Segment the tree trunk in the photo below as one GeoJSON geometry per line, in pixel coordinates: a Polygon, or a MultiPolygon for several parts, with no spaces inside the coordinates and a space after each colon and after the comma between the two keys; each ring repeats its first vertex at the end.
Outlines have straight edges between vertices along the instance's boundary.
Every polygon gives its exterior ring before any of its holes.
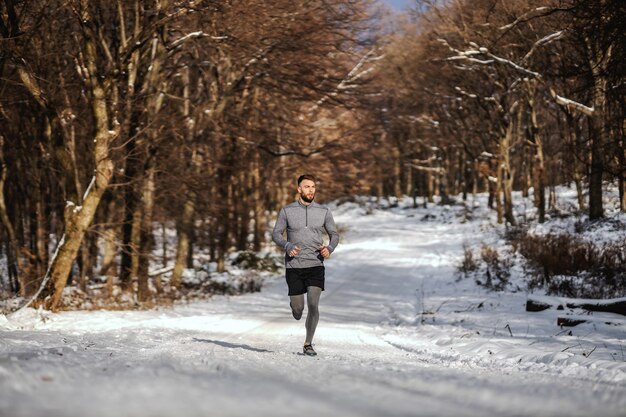
{"type": "Polygon", "coordinates": [[[153,247],[153,234],[152,229],[154,206],[155,178],[155,169],[153,159],[149,157],[148,162],[148,166],[146,169],[146,176],[144,182],[142,196],[142,213],[139,230],[140,231],[139,244],[138,267],[137,271],[138,285],[137,295],[138,301],[144,302],[150,299],[149,281],[149,269],[152,249],[153,247]]]}
{"type": "Polygon", "coordinates": [[[15,293],[26,290],[20,284],[19,278],[20,274],[19,267],[19,246],[13,226],[9,218],[5,197],[4,190],[7,174],[7,165],[4,156],[4,138],[0,133],[0,218],[8,236],[7,261],[8,275],[11,283],[12,289],[15,293]]]}
{"type": "Polygon", "coordinates": [[[231,233],[232,231],[233,213],[231,209],[232,197],[232,185],[231,185],[228,173],[223,172],[222,175],[218,175],[218,182],[223,185],[217,187],[221,190],[219,194],[222,201],[222,205],[220,209],[221,214],[220,218],[221,218],[219,229],[217,249],[217,271],[221,273],[226,271],[225,261],[230,244],[231,233]]]}
{"type": "Polygon", "coordinates": [[[163,268],[167,267],[168,259],[167,252],[168,248],[167,241],[167,229],[165,221],[164,220],[161,224],[161,262],[162,268],[163,268]]]}
{"type": "MultiPolygon", "coordinates": [[[[207,230],[208,237],[209,241],[209,249],[210,259],[213,263],[217,261],[217,240],[219,224],[216,213],[211,213],[211,216],[208,220],[209,226],[207,230]]],[[[217,195],[217,186],[214,180],[210,185],[210,195],[217,195]]],[[[277,183],[275,188],[278,196],[278,194],[280,187],[277,183]]]]}
{"type": "Polygon", "coordinates": [[[100,274],[107,277],[107,294],[110,298],[113,294],[114,281],[117,274],[117,265],[116,260],[117,250],[116,237],[117,239],[116,229],[114,226],[118,211],[116,207],[116,203],[114,198],[111,198],[106,206],[106,220],[104,229],[101,233],[104,241],[103,246],[103,257],[100,270],[100,274]]]}
{"type": "Polygon", "coordinates": [[[438,187],[440,199],[441,204],[445,205],[449,205],[451,203],[451,199],[449,197],[449,176],[448,174],[450,169],[449,162],[447,158],[440,158],[441,162],[439,165],[439,170],[437,175],[438,179],[438,187]]]}
{"type": "Polygon", "coordinates": [[[184,81],[183,90],[183,114],[187,128],[185,132],[185,138],[191,149],[191,159],[190,163],[187,167],[187,172],[191,177],[187,186],[186,198],[184,204],[182,213],[180,217],[177,221],[177,235],[178,237],[174,268],[170,280],[170,286],[173,288],[180,288],[183,272],[188,263],[192,237],[192,232],[195,219],[195,214],[198,195],[196,188],[195,179],[200,172],[202,160],[200,153],[193,142],[194,134],[193,125],[191,117],[191,80],[190,71],[187,66],[182,73],[184,81]]]}
{"type": "Polygon", "coordinates": [[[43,283],[46,287],[37,295],[37,305],[42,305],[46,308],[55,311],[59,302],[73,263],[75,259],[86,231],[92,221],[101,198],[113,174],[113,163],[109,157],[109,146],[112,136],[108,129],[108,116],[104,91],[98,84],[94,88],[94,111],[98,125],[95,142],[96,173],[87,192],[82,206],[78,207],[69,201],[65,210],[65,219],[64,234],[58,245],[43,283]]]}
{"type": "Polygon", "coordinates": [[[583,175],[581,164],[579,161],[577,140],[581,136],[579,124],[568,110],[565,113],[566,122],[568,127],[568,138],[570,150],[570,154],[572,154],[572,169],[573,171],[572,176],[576,187],[578,206],[581,211],[586,210],[586,204],[583,189],[583,175]]]}
{"type": "MultiPolygon", "coordinates": [[[[140,213],[140,217],[137,222],[137,241],[139,250],[137,256],[137,278],[138,282],[137,293],[138,301],[144,302],[150,299],[149,276],[150,261],[154,244],[153,225],[155,198],[155,179],[156,171],[153,147],[158,138],[154,131],[145,139],[141,141],[144,162],[142,188],[141,193],[142,199],[140,213]]],[[[146,124],[150,125],[160,112],[162,104],[161,94],[166,92],[167,86],[163,81],[162,67],[166,52],[158,35],[153,34],[151,42],[151,52],[149,64],[145,77],[141,75],[145,73],[140,71],[137,79],[142,84],[141,95],[148,96],[145,113],[147,120],[146,124]]],[[[166,6],[169,1],[164,1],[162,5],[166,6]]]]}
{"type": "Polygon", "coordinates": [[[624,174],[622,174],[619,178],[618,182],[619,190],[619,207],[622,212],[626,212],[626,180],[624,180],[624,174]]]}
{"type": "Polygon", "coordinates": [[[622,212],[626,212],[626,103],[622,103],[614,107],[618,108],[614,111],[615,115],[613,119],[621,117],[621,121],[617,123],[613,128],[614,146],[617,154],[615,158],[616,166],[616,174],[618,182],[617,187],[618,187],[620,210],[622,212]]]}
{"type": "Polygon", "coordinates": [[[586,204],[584,196],[583,185],[583,175],[578,171],[576,171],[574,175],[574,180],[577,193],[577,197],[578,205],[580,210],[585,210],[586,208],[586,204]]]}
{"type": "Polygon", "coordinates": [[[434,201],[435,187],[435,181],[434,176],[430,170],[425,171],[426,184],[427,188],[426,193],[428,194],[426,195],[428,203],[433,203],[434,201]]]}
{"type": "MultiPolygon", "coordinates": [[[[458,159],[458,164],[459,188],[462,195],[462,199],[464,202],[467,201],[469,182],[472,178],[468,175],[470,172],[465,155],[464,151],[459,151],[458,159]]],[[[457,193],[459,192],[457,189],[457,193]]]]}
{"type": "Polygon", "coordinates": [[[556,208],[556,191],[554,186],[550,186],[549,189],[549,203],[548,205],[550,210],[555,210],[556,208]]]}
{"type": "Polygon", "coordinates": [[[195,214],[192,222],[192,226],[189,230],[189,242],[187,250],[186,259],[186,268],[190,269],[194,269],[194,246],[196,242],[196,228],[195,226],[196,218],[195,214]]]}
{"type": "MultiPolygon", "coordinates": [[[[123,291],[129,291],[132,287],[132,273],[133,257],[136,250],[132,243],[133,230],[136,199],[132,184],[128,184],[125,193],[124,203],[124,220],[122,226],[122,250],[120,260],[120,271],[119,282],[123,291]]],[[[129,175],[130,168],[124,172],[129,175]]]]}
{"type": "MultiPolygon", "coordinates": [[[[75,259],[86,231],[93,219],[103,194],[107,187],[113,174],[114,166],[109,154],[110,143],[115,136],[116,132],[109,130],[111,125],[108,112],[107,95],[104,88],[96,65],[97,59],[96,45],[94,37],[88,36],[85,41],[85,61],[89,75],[88,83],[92,93],[91,102],[95,126],[94,151],[95,174],[86,192],[82,206],[77,206],[71,202],[67,202],[65,209],[65,217],[64,234],[59,243],[37,297],[37,304],[42,305],[53,311],[57,309],[64,288],[73,263],[75,259]]],[[[88,25],[90,18],[87,14],[82,18],[88,25]]]]}
{"type": "Polygon", "coordinates": [[[182,275],[186,265],[190,242],[190,231],[193,225],[195,214],[195,209],[197,197],[197,193],[193,189],[189,189],[186,196],[182,214],[177,224],[177,233],[178,237],[174,268],[170,280],[170,286],[173,288],[180,288],[182,280],[182,275]]]}
{"type": "Polygon", "coordinates": [[[602,138],[600,130],[597,126],[597,117],[592,116],[589,121],[589,126],[591,139],[591,169],[589,179],[589,220],[595,220],[604,216],[602,197],[603,193],[602,187],[602,183],[604,168],[602,152],[601,148],[602,138]]]}
{"type": "Polygon", "coordinates": [[[503,164],[500,160],[496,169],[497,174],[496,175],[495,194],[495,198],[497,217],[497,224],[504,224],[504,213],[502,201],[502,186],[504,173],[503,164]]]}
{"type": "MultiPolygon", "coordinates": [[[[38,279],[41,279],[45,274],[48,263],[49,256],[48,251],[49,236],[48,229],[48,224],[46,218],[46,211],[44,199],[44,194],[40,186],[40,192],[37,200],[36,213],[36,233],[37,265],[37,270],[36,270],[38,279]]],[[[34,289],[33,294],[41,282],[38,281],[33,284],[34,289]]],[[[32,292],[27,295],[32,295],[32,292]]]]}
{"type": "Polygon", "coordinates": [[[533,179],[534,197],[535,205],[538,210],[538,223],[545,223],[545,165],[542,139],[537,118],[537,114],[535,98],[536,92],[536,80],[529,80],[527,83],[527,89],[528,105],[530,110],[531,128],[531,139],[535,148],[535,162],[533,165],[533,179]]]}
{"type": "Polygon", "coordinates": [[[393,194],[397,201],[399,200],[402,194],[401,180],[403,163],[402,165],[402,155],[400,150],[397,146],[393,146],[393,194]]]}
{"type": "Polygon", "coordinates": [[[413,167],[410,166],[406,167],[406,181],[404,194],[408,196],[412,196],[414,192],[414,184],[413,182],[414,180],[413,176],[414,172],[413,167]]]}
{"type": "Polygon", "coordinates": [[[254,221],[254,231],[253,250],[256,252],[260,251],[263,243],[264,243],[265,227],[266,222],[264,205],[261,196],[261,178],[259,157],[257,153],[252,171],[252,190],[254,221]]]}
{"type": "MultiPolygon", "coordinates": [[[[512,224],[516,224],[512,214],[512,176],[510,162],[510,145],[512,137],[514,122],[509,120],[505,128],[501,133],[501,137],[498,144],[498,156],[496,161],[497,165],[496,170],[496,191],[495,195],[496,201],[497,220],[498,224],[502,224],[505,220],[512,224]]],[[[513,109],[509,111],[512,113],[513,109]]]]}
{"type": "Polygon", "coordinates": [[[478,160],[474,160],[473,164],[472,165],[472,193],[473,201],[477,200],[476,199],[476,195],[478,194],[481,180],[479,169],[479,164],[478,160]]]}
{"type": "Polygon", "coordinates": [[[604,170],[604,145],[606,141],[604,136],[608,131],[605,117],[606,115],[606,95],[608,90],[607,85],[606,72],[606,67],[611,58],[611,49],[604,52],[599,44],[600,39],[585,38],[589,60],[589,64],[593,78],[594,85],[592,90],[593,104],[594,112],[588,119],[591,142],[591,170],[589,180],[589,220],[601,219],[604,215],[602,196],[603,194],[602,185],[604,170]]]}
{"type": "MultiPolygon", "coordinates": [[[[139,224],[141,220],[141,207],[137,193],[134,184],[129,184],[124,193],[124,220],[122,226],[122,250],[120,258],[120,272],[119,281],[122,291],[133,292],[133,282],[137,275],[139,248],[139,224]]],[[[134,168],[129,168],[126,173],[132,182],[139,177],[134,168]]],[[[135,165],[135,161],[130,165],[135,165]]]]}
{"type": "MultiPolygon", "coordinates": [[[[500,198],[498,196],[499,189],[498,182],[497,178],[494,182],[491,178],[487,178],[486,180],[488,188],[488,206],[490,209],[494,209],[494,204],[498,205],[499,204],[495,201],[500,198]]],[[[495,175],[498,175],[497,171],[495,175]]],[[[497,208],[496,206],[496,210],[497,212],[497,208]]]]}
{"type": "MultiPolygon", "coordinates": [[[[77,194],[74,186],[73,175],[74,171],[71,167],[71,162],[65,144],[64,134],[59,116],[56,109],[52,106],[44,90],[41,86],[36,75],[32,73],[29,67],[23,64],[24,60],[18,59],[16,65],[17,73],[23,85],[40,107],[45,115],[46,127],[43,132],[54,153],[55,159],[61,169],[63,180],[60,184],[64,198],[71,197],[72,201],[77,201],[77,194]]],[[[24,247],[18,250],[14,247],[17,243],[11,241],[11,234],[9,231],[9,245],[14,253],[8,255],[9,259],[9,274],[14,274],[22,296],[30,296],[34,289],[46,279],[40,276],[34,277],[38,269],[43,270],[41,262],[42,258],[33,257],[33,253],[29,251],[24,247]],[[23,259],[22,254],[26,255],[31,260],[23,259]],[[26,278],[27,270],[31,276],[26,278]],[[27,266],[30,261],[31,265],[27,266]]],[[[35,207],[35,238],[37,231],[37,207],[35,207]]],[[[0,211],[7,211],[3,200],[3,207],[0,211]]],[[[6,229],[5,221],[8,221],[8,215],[6,220],[1,219],[6,229]]],[[[39,242],[35,242],[36,249],[39,242]]]]}
{"type": "Polygon", "coordinates": [[[87,292],[87,284],[88,280],[91,275],[90,272],[92,268],[89,250],[89,236],[85,233],[80,249],[78,261],[80,270],[79,275],[79,287],[82,292],[87,292]]]}
{"type": "Polygon", "coordinates": [[[249,207],[250,201],[248,197],[248,177],[244,169],[238,175],[239,179],[237,184],[233,187],[233,201],[235,204],[234,210],[235,222],[236,227],[234,231],[235,235],[236,248],[240,251],[247,250],[247,244],[248,230],[250,219],[250,211],[249,207]]]}
{"type": "MultiPolygon", "coordinates": [[[[131,106],[131,104],[127,104],[127,111],[131,111],[131,115],[129,125],[128,141],[125,147],[125,154],[127,157],[125,162],[124,177],[127,184],[124,190],[124,206],[123,204],[124,215],[122,227],[122,250],[120,262],[120,275],[119,279],[120,285],[123,291],[130,291],[132,288],[132,281],[136,272],[137,246],[135,245],[137,233],[135,226],[137,222],[136,217],[139,204],[139,200],[138,191],[135,184],[141,176],[141,162],[138,154],[141,154],[136,138],[139,128],[139,120],[142,110],[137,106],[131,106]]],[[[130,95],[134,90],[134,86],[128,93],[127,101],[132,101],[135,95],[130,95]]]]}
{"type": "Polygon", "coordinates": [[[529,188],[532,182],[531,175],[531,153],[527,146],[523,146],[522,162],[521,160],[522,166],[520,178],[520,184],[522,193],[522,197],[527,198],[530,196],[529,188]]]}

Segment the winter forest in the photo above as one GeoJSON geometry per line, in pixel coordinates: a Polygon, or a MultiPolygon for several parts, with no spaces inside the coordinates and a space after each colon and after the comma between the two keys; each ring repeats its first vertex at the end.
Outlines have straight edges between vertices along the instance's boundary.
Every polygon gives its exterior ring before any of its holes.
{"type": "Polygon", "coordinates": [[[587,212],[591,221],[603,217],[603,184],[609,182],[618,187],[621,211],[626,210],[625,77],[626,35],[622,29],[625,7],[622,1],[479,1],[422,2],[401,21],[391,22],[364,1],[328,0],[302,3],[291,1],[201,2],[4,1],[0,24],[2,36],[0,216],[2,220],[3,292],[6,297],[36,297],[35,303],[54,310],[62,306],[62,294],[68,283],[84,291],[106,278],[102,298],[128,291],[142,304],[180,287],[183,273],[197,251],[207,251],[222,272],[229,251],[259,251],[266,243],[270,219],[293,195],[298,174],[313,170],[321,180],[326,200],[363,194],[390,200],[405,195],[428,200],[486,192],[499,223],[519,224],[512,211],[514,189],[527,195],[532,187],[539,223],[553,206],[557,184],[574,184],[578,194],[577,210],[587,212]],[[155,248],[156,240],[171,229],[176,231],[175,248],[155,248]],[[167,285],[152,285],[159,275],[150,272],[173,266],[167,285]]]}
{"type": "MultiPolygon", "coordinates": [[[[391,365],[372,359],[373,349],[342,359],[349,342],[341,342],[330,362],[311,371],[321,382],[332,368],[348,379],[365,362],[394,384],[387,394],[409,407],[394,375],[403,366],[398,351],[443,362],[451,358],[435,349],[447,340],[436,326],[462,323],[454,314],[468,314],[461,326],[482,326],[487,299],[507,293],[524,306],[512,318],[529,313],[531,321],[567,298],[569,309],[587,306],[541,329],[541,346],[549,350],[569,325],[613,326],[594,341],[557,345],[555,357],[513,346],[501,363],[542,363],[548,371],[529,365],[532,381],[523,390],[529,397],[551,372],[561,375],[560,360],[606,371],[605,402],[578,404],[575,392],[568,397],[571,409],[547,398],[548,408],[517,410],[529,399],[517,396],[513,405],[495,401],[493,408],[426,406],[426,414],[513,415],[584,415],[588,412],[618,415],[624,411],[626,364],[626,254],[626,3],[622,0],[414,0],[402,11],[376,0],[1,0],[0,5],[0,309],[0,329],[38,329],[29,320],[56,322],[72,336],[80,354],[86,337],[71,314],[128,311],[147,314],[178,306],[192,317],[202,305],[214,331],[241,311],[253,318],[264,303],[285,304],[282,257],[270,234],[280,208],[295,200],[297,176],[307,172],[318,177],[316,200],[333,208],[343,240],[327,269],[348,278],[355,267],[367,271],[363,253],[413,245],[405,256],[389,251],[394,266],[409,275],[426,256],[420,245],[437,241],[434,251],[441,260],[448,245],[456,245],[448,264],[432,271],[450,286],[440,304],[428,306],[428,278],[390,284],[384,319],[362,314],[363,323],[388,325],[387,333],[375,339],[397,353],[379,349],[391,365]],[[26,314],[16,326],[1,327],[16,313],[26,314]],[[613,313],[600,323],[591,319],[595,312],[613,313]],[[606,366],[586,362],[606,353],[606,366]],[[361,256],[349,252],[362,239],[361,256]],[[416,334],[427,324],[431,327],[419,341],[416,334]],[[418,291],[409,303],[399,299],[418,291]]],[[[246,372],[246,355],[276,354],[286,347],[200,334],[194,323],[193,340],[215,349],[238,348],[243,365],[226,365],[227,376],[243,383],[252,399],[266,395],[255,376],[249,386],[235,375],[246,372]]],[[[344,401],[327,405],[321,415],[417,415],[415,408],[375,408],[358,394],[378,392],[368,377],[344,401]]],[[[487,342],[470,346],[459,332],[458,356],[499,357],[487,342]]],[[[31,415],[47,408],[21,409],[7,396],[0,397],[0,415],[31,415]]],[[[12,345],[8,333],[0,360],[0,386],[6,388],[13,368],[1,370],[12,345]]],[[[499,323],[498,332],[512,340],[524,332],[511,321],[499,323]]],[[[242,415],[255,411],[225,403],[224,415],[242,415]]],[[[330,321],[348,313],[328,300],[330,321]]],[[[267,404],[266,415],[293,415],[288,407],[279,412],[267,404]]],[[[372,280],[369,291],[363,300],[382,291],[372,280]]],[[[205,363],[199,346],[190,360],[205,363]]],[[[394,280],[390,262],[380,274],[394,280]]],[[[551,393],[558,397],[566,392],[565,382],[551,393]]],[[[36,384],[61,378],[45,374],[36,384]]],[[[30,334],[25,339],[48,345],[42,339],[30,334]]],[[[177,415],[160,409],[149,415],[177,415]]],[[[456,387],[471,399],[471,388],[456,387]]],[[[17,387],[15,398],[29,399],[17,387]]],[[[200,407],[186,415],[205,415],[200,407]]],[[[264,364],[270,374],[273,357],[264,364]]]]}

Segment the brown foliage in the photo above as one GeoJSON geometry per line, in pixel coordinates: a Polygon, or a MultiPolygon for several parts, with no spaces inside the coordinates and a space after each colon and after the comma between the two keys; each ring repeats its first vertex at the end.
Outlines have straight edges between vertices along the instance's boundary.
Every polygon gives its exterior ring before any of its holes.
{"type": "MultiPolygon", "coordinates": [[[[364,55],[356,49],[361,44],[366,2],[329,0],[308,2],[254,0],[246,2],[88,2],[32,1],[15,8],[15,1],[0,4],[1,32],[0,131],[8,175],[4,191],[9,221],[15,228],[15,246],[36,248],[32,256],[48,261],[47,237],[52,234],[59,241],[74,211],[64,211],[68,200],[80,207],[97,165],[110,156],[114,169],[111,183],[91,219],[81,217],[76,240],[85,236],[117,236],[120,241],[122,287],[134,293],[138,278],[142,301],[147,297],[148,266],[153,248],[151,221],[178,225],[178,233],[190,239],[188,259],[196,249],[209,249],[213,260],[222,261],[230,250],[252,248],[248,236],[254,234],[254,249],[263,244],[270,213],[291,197],[297,175],[313,170],[322,180],[328,193],[321,200],[347,191],[335,181],[347,183],[354,160],[351,134],[338,134],[357,130],[348,113],[369,77],[361,76],[367,65],[351,73],[364,55]],[[95,147],[105,135],[108,147],[95,147]],[[338,173],[337,165],[347,165],[338,173]]],[[[98,252],[84,254],[80,266],[99,263],[98,252]]],[[[64,277],[58,277],[56,292],[65,285],[64,277]]],[[[73,244],[69,264],[79,247],[73,244]]],[[[107,259],[118,260],[110,250],[107,259]]]]}
{"type": "Polygon", "coordinates": [[[548,292],[557,295],[582,298],[606,298],[617,297],[626,295],[626,243],[618,242],[601,244],[580,239],[578,236],[570,234],[559,234],[537,235],[522,233],[515,240],[521,254],[528,260],[532,273],[532,277],[529,281],[530,288],[539,287],[546,288],[548,292]]]}

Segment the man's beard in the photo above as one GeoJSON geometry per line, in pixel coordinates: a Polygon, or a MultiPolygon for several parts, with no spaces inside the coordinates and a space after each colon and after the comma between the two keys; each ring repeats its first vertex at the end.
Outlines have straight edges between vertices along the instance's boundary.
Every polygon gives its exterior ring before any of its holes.
{"type": "Polygon", "coordinates": [[[308,195],[302,194],[301,193],[301,198],[304,202],[309,203],[313,202],[314,198],[315,198],[315,194],[312,194],[311,197],[306,196],[308,195]]]}

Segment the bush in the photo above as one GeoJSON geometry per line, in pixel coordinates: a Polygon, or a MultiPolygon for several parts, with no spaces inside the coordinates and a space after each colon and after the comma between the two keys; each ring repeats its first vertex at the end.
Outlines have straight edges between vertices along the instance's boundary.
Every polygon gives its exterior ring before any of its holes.
{"type": "Polygon", "coordinates": [[[474,257],[473,252],[465,243],[464,246],[464,257],[461,263],[458,268],[458,271],[467,276],[468,274],[473,273],[479,269],[479,265],[474,257]]]}
{"type": "Polygon", "coordinates": [[[502,291],[509,285],[511,262],[507,257],[503,258],[496,249],[490,247],[483,243],[480,250],[480,257],[476,258],[472,249],[466,245],[464,247],[464,256],[457,270],[463,277],[469,278],[473,278],[477,284],[494,291],[502,291]]]}
{"type": "Polygon", "coordinates": [[[261,257],[255,252],[251,251],[243,251],[238,253],[234,260],[230,263],[234,266],[237,266],[243,269],[261,271],[277,272],[280,268],[280,264],[275,257],[268,255],[261,257]]]}
{"type": "Polygon", "coordinates": [[[514,244],[528,261],[527,268],[531,276],[529,280],[529,288],[545,288],[549,294],[578,298],[612,298],[626,295],[626,242],[618,242],[598,244],[590,241],[581,240],[580,236],[565,233],[561,234],[533,235],[529,233],[521,233],[514,244]]]}
{"type": "Polygon", "coordinates": [[[210,274],[202,273],[199,279],[184,280],[180,291],[185,297],[201,299],[213,295],[238,295],[246,293],[257,292],[261,290],[263,283],[263,277],[253,271],[232,275],[228,272],[220,274],[210,274]]]}

